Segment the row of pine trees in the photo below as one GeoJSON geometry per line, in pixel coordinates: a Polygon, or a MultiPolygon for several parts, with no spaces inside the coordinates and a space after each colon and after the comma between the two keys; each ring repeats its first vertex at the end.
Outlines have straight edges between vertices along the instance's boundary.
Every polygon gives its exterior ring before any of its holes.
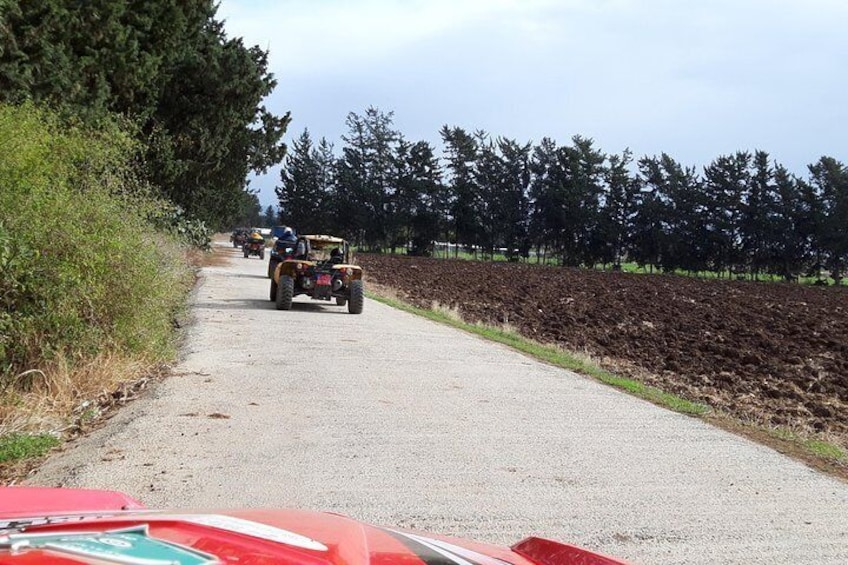
{"type": "Polygon", "coordinates": [[[512,258],[535,256],[573,266],[618,265],[626,261],[657,270],[782,276],[789,280],[826,268],[839,281],[848,260],[848,167],[826,155],[808,167],[808,175],[801,179],[762,151],[742,151],[718,157],[701,170],[681,164],[667,154],[636,159],[629,150],[610,155],[595,147],[592,140],[577,135],[565,146],[545,137],[537,145],[446,125],[440,131],[443,147],[440,155],[429,141],[409,142],[393,125],[393,115],[371,107],[363,114],[349,113],[340,154],[326,138],[314,141],[307,130],[294,141],[277,189],[282,221],[304,232],[327,231],[342,234],[365,249],[431,254],[434,241],[456,242],[470,251],[491,257],[500,249],[512,258]]]}

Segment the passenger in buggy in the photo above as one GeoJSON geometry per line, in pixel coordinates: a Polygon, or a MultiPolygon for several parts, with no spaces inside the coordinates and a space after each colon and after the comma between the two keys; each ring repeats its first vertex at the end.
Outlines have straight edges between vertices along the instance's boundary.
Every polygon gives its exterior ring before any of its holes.
{"type": "Polygon", "coordinates": [[[309,246],[307,240],[301,237],[297,239],[297,243],[295,249],[294,258],[300,260],[309,260],[309,246]]]}

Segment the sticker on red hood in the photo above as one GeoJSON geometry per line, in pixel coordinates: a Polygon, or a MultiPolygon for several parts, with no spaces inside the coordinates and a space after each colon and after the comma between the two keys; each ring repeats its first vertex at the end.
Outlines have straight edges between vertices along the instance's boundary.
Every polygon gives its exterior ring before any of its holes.
{"type": "Polygon", "coordinates": [[[297,533],[265,524],[231,516],[210,514],[198,515],[186,514],[188,515],[157,515],[157,519],[165,518],[214,528],[230,532],[310,550],[326,552],[328,548],[322,543],[297,533]]]}

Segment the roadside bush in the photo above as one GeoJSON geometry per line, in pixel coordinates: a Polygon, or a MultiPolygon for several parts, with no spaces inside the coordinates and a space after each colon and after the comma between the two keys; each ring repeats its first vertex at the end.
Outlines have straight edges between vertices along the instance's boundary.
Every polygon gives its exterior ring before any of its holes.
{"type": "Polygon", "coordinates": [[[202,220],[189,218],[181,207],[168,201],[157,201],[152,207],[147,217],[153,224],[157,228],[176,237],[186,244],[207,251],[211,250],[211,244],[212,232],[202,220]]]}
{"type": "Polygon", "coordinates": [[[61,124],[50,112],[30,105],[0,107],[0,392],[7,392],[22,372],[35,370],[47,376],[56,365],[74,368],[108,352],[153,361],[170,357],[174,353],[173,320],[193,279],[174,238],[155,229],[147,217],[158,204],[142,196],[129,165],[135,152],[132,139],[112,123],[95,131],[61,124]]]}

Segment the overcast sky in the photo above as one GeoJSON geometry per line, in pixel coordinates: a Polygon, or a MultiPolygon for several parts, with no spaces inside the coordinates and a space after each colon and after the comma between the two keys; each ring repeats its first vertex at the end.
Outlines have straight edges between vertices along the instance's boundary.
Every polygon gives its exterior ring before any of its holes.
{"type": "MultiPolygon", "coordinates": [[[[848,1],[842,0],[259,0],[222,0],[219,13],[229,35],[270,50],[271,70],[280,83],[266,104],[276,113],[292,112],[287,143],[308,127],[314,139],[325,137],[340,146],[348,112],[362,113],[369,105],[395,113],[395,125],[409,140],[428,140],[441,148],[438,131],[445,124],[536,143],[546,135],[565,145],[575,133],[595,139],[598,148],[611,154],[629,147],[637,156],[667,153],[684,164],[702,167],[720,155],[743,149],[763,149],[795,173],[806,175],[806,165],[827,154],[847,162],[848,96],[848,1]]],[[[252,181],[264,206],[277,203],[274,191],[279,171],[252,181]]]]}

